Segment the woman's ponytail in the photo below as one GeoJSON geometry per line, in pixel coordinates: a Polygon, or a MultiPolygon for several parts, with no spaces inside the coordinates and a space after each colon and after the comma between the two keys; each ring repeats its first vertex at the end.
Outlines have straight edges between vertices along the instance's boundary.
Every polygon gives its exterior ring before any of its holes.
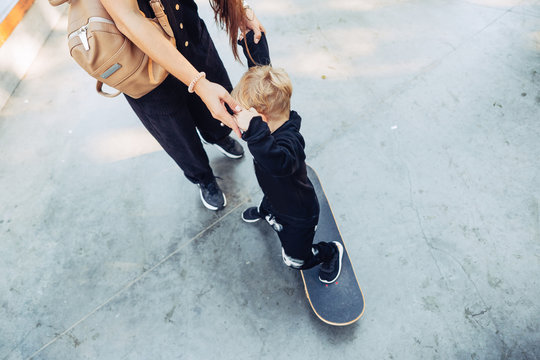
{"type": "Polygon", "coordinates": [[[238,53],[237,42],[239,29],[244,26],[245,18],[245,11],[242,0],[210,0],[210,4],[215,14],[215,20],[220,26],[226,30],[229,36],[229,40],[235,60],[241,60],[238,53]]]}

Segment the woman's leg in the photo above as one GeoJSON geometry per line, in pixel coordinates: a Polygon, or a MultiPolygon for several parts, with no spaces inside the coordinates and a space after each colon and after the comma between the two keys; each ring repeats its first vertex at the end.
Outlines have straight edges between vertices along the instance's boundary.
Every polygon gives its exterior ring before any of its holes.
{"type": "MultiPolygon", "coordinates": [[[[227,91],[231,92],[233,88],[226,70],[220,58],[203,20],[201,18],[199,27],[200,38],[196,45],[191,49],[192,53],[185,53],[188,60],[200,71],[205,71],[207,79],[223,86],[227,91]]],[[[213,144],[218,142],[228,137],[231,131],[229,127],[223,127],[219,121],[213,118],[206,106],[198,96],[192,94],[192,99],[188,102],[190,111],[197,127],[204,140],[213,144]]]]}
{"type": "Polygon", "coordinates": [[[184,172],[185,176],[193,183],[207,183],[214,180],[214,175],[210,166],[208,157],[196,132],[194,120],[187,104],[188,98],[185,85],[170,75],[161,85],[148,94],[138,99],[126,96],[129,103],[143,124],[184,172]]]}

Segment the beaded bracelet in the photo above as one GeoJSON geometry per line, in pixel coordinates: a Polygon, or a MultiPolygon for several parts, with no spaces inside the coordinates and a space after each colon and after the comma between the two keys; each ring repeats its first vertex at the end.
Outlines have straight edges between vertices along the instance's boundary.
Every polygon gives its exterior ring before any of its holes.
{"type": "Polygon", "coordinates": [[[188,91],[189,93],[193,93],[194,92],[194,88],[198,81],[206,76],[205,72],[200,72],[191,82],[188,87],[188,91]]]}

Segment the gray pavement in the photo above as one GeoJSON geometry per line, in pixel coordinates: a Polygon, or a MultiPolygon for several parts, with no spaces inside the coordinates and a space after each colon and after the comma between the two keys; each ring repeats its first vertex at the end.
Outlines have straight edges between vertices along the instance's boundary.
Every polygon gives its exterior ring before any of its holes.
{"type": "MultiPolygon", "coordinates": [[[[260,199],[249,156],[235,162],[208,146],[210,159],[230,202],[225,210],[212,213],[201,206],[197,191],[143,128],[122,98],[108,100],[95,94],[93,81],[67,56],[64,17],[56,24],[34,61],[0,113],[0,359],[383,359],[540,359],[540,173],[537,162],[540,157],[540,0],[375,1],[251,0],[267,29],[274,65],[287,69],[295,87],[293,106],[302,116],[309,163],[318,170],[349,250],[366,299],[366,313],[356,324],[341,328],[325,325],[314,316],[305,297],[299,274],[281,264],[278,239],[264,224],[247,225],[240,221],[241,210],[260,199]]],[[[234,83],[244,69],[232,60],[225,35],[212,25],[211,32],[234,83]]],[[[200,1],[201,14],[211,25],[212,17],[207,3],[200,1]]]]}

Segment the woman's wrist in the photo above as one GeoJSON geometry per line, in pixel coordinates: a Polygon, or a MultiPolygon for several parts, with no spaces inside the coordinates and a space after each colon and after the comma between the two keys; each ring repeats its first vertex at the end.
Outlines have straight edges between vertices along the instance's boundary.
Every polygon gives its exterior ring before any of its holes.
{"type": "Polygon", "coordinates": [[[199,97],[203,97],[202,96],[206,87],[210,82],[206,77],[203,77],[197,81],[193,88],[193,92],[199,96],[199,97]]]}
{"type": "Polygon", "coordinates": [[[191,81],[189,85],[188,86],[188,92],[191,93],[195,92],[195,88],[200,81],[206,77],[206,73],[204,72],[199,72],[191,81]]]}
{"type": "Polygon", "coordinates": [[[252,8],[248,6],[244,8],[245,12],[246,19],[249,21],[253,21],[254,19],[254,12],[252,8]]]}

